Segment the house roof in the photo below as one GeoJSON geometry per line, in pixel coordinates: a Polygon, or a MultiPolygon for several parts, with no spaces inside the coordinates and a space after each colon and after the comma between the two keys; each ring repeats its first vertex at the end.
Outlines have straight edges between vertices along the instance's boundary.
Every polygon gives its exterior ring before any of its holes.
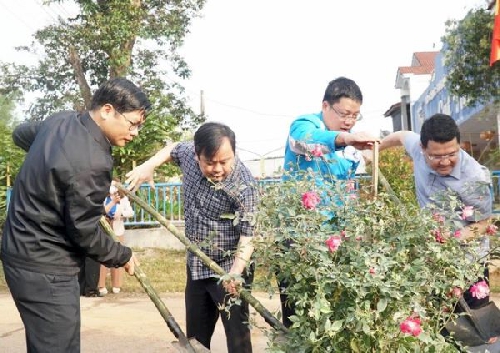
{"type": "Polygon", "coordinates": [[[431,52],[416,52],[413,54],[411,66],[402,66],[398,68],[398,74],[416,74],[414,75],[431,74],[434,69],[435,58],[439,53],[439,51],[433,51],[431,52]]]}
{"type": "Polygon", "coordinates": [[[401,108],[401,102],[399,102],[392,105],[391,106],[384,114],[384,117],[387,117],[392,116],[393,113],[399,110],[400,112],[401,108]]]}

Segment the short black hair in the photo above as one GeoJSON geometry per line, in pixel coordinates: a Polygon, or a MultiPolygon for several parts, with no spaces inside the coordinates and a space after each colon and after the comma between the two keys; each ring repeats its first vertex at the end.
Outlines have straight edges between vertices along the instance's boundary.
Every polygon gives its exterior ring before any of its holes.
{"type": "Polygon", "coordinates": [[[139,110],[143,110],[145,114],[151,109],[151,105],[145,93],[136,85],[127,79],[119,77],[108,80],[101,85],[93,95],[90,109],[94,110],[99,108],[106,104],[111,104],[115,110],[121,113],[139,110]]]}
{"type": "Polygon", "coordinates": [[[343,77],[339,77],[329,82],[324,94],[323,101],[327,101],[331,105],[332,105],[340,101],[343,97],[351,99],[362,104],[363,100],[363,96],[359,86],[353,80],[343,77]]]}
{"type": "Polygon", "coordinates": [[[213,122],[207,122],[199,127],[194,136],[195,153],[199,157],[202,155],[208,158],[212,158],[217,152],[221,146],[224,138],[228,138],[230,142],[233,152],[235,152],[235,134],[228,126],[221,123],[213,122]]]}
{"type": "Polygon", "coordinates": [[[421,128],[420,137],[420,141],[423,147],[426,148],[429,141],[435,141],[433,142],[443,143],[451,141],[456,138],[458,143],[460,143],[460,132],[458,126],[455,121],[450,115],[442,114],[438,113],[431,116],[429,119],[425,120],[421,128]]]}

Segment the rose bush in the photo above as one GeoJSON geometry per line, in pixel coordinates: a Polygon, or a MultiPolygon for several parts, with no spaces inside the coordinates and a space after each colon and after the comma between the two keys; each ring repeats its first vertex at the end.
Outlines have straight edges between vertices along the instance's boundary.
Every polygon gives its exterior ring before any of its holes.
{"type": "MultiPolygon", "coordinates": [[[[402,207],[384,192],[372,199],[363,188],[353,194],[351,183],[340,181],[317,186],[317,178],[310,171],[296,177],[289,176],[288,180],[268,186],[263,192],[257,220],[258,229],[261,236],[256,244],[256,256],[270,293],[275,294],[275,276],[290,282],[287,293],[296,306],[296,315],[291,318],[293,325],[285,339],[270,340],[269,352],[455,352],[457,348],[440,334],[446,322],[454,317],[452,313],[457,302],[457,289],[467,288],[482,275],[481,265],[468,261],[454,233],[453,222],[449,215],[420,210],[413,202],[402,207]]],[[[478,295],[483,295],[487,289],[481,285],[477,288],[478,295]]],[[[276,333],[270,332],[271,339],[276,333]]]]}

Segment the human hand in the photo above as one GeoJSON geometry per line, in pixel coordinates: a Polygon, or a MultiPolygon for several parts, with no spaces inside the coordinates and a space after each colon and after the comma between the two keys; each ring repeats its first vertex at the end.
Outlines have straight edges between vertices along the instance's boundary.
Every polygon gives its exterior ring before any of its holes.
{"type": "Polygon", "coordinates": [[[130,275],[134,275],[135,271],[135,267],[141,265],[133,252],[132,255],[129,261],[123,266],[125,271],[130,275]]]}
{"type": "Polygon", "coordinates": [[[366,149],[361,151],[361,154],[364,159],[367,165],[373,161],[373,154],[371,150],[368,150],[366,149]]]}
{"type": "Polygon", "coordinates": [[[345,145],[353,146],[357,149],[361,150],[372,149],[375,142],[380,142],[380,139],[375,137],[368,133],[364,132],[356,132],[354,133],[344,133],[343,137],[344,139],[345,145]]]}
{"type": "Polygon", "coordinates": [[[227,293],[232,294],[230,295],[236,296],[239,294],[239,290],[241,287],[241,281],[240,281],[235,278],[231,276],[232,277],[228,280],[223,281],[222,284],[227,293]]]}
{"type": "Polygon", "coordinates": [[[119,193],[117,192],[111,195],[112,201],[116,204],[118,204],[120,202],[121,198],[119,193]]]}
{"type": "Polygon", "coordinates": [[[131,171],[126,174],[126,179],[125,183],[128,184],[127,189],[133,192],[139,189],[140,185],[144,182],[148,182],[150,186],[154,189],[155,187],[153,178],[153,174],[155,169],[155,165],[149,161],[147,161],[142,164],[138,166],[131,171]]]}

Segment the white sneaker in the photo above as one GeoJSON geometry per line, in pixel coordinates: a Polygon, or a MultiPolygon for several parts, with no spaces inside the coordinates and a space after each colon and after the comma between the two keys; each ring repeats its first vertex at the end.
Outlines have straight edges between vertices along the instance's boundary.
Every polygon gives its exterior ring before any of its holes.
{"type": "Polygon", "coordinates": [[[113,287],[112,290],[113,293],[116,294],[120,293],[121,289],[122,288],[117,287],[113,287]]]}
{"type": "Polygon", "coordinates": [[[108,294],[108,290],[104,287],[105,288],[99,288],[99,296],[102,297],[106,296],[108,294]]]}

